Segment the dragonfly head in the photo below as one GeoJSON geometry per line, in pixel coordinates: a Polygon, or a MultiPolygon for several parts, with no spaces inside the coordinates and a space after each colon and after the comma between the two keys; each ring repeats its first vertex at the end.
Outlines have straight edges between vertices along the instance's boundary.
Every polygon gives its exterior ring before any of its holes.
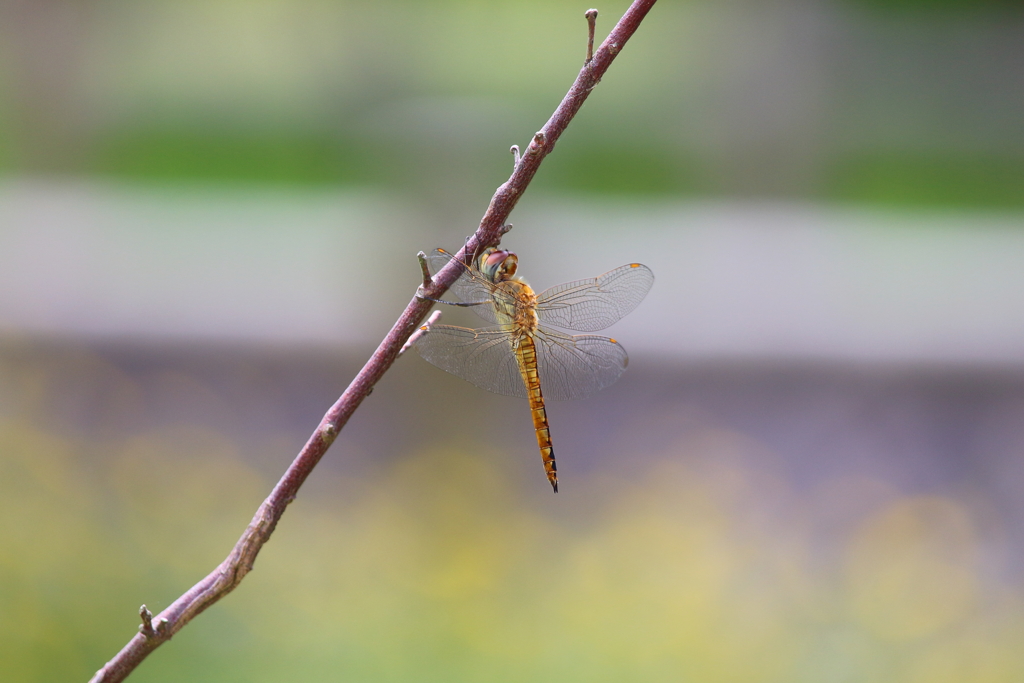
{"type": "Polygon", "coordinates": [[[517,255],[509,251],[492,248],[487,248],[479,258],[479,269],[491,282],[498,282],[511,279],[516,273],[518,262],[517,255]]]}

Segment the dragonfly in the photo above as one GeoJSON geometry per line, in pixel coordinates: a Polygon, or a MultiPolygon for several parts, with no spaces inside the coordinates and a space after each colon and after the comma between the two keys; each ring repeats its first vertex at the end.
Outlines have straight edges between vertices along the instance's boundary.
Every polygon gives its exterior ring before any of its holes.
{"type": "Polygon", "coordinates": [[[544,399],[569,400],[584,398],[614,383],[627,367],[628,355],[616,339],[588,334],[572,335],[553,330],[551,326],[578,332],[594,332],[610,326],[638,306],[654,283],[653,271],[639,263],[629,263],[595,278],[564,283],[537,293],[517,274],[518,258],[512,251],[488,248],[464,261],[439,248],[426,258],[434,274],[454,259],[462,271],[450,290],[459,301],[432,300],[439,303],[470,308],[492,326],[476,329],[444,325],[431,325],[414,345],[420,356],[433,365],[490,392],[529,399],[535,435],[548,479],[555,493],[558,489],[557,468],[544,399]]]}

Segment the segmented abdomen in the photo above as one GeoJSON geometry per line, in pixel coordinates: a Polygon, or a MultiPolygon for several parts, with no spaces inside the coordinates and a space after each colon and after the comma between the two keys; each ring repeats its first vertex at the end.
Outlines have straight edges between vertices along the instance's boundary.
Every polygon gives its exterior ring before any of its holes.
{"type": "Polygon", "coordinates": [[[537,366],[537,354],[536,347],[533,337],[529,334],[521,334],[516,350],[517,358],[526,388],[538,444],[547,476],[555,492],[558,491],[557,470],[543,396],[537,366]]]}

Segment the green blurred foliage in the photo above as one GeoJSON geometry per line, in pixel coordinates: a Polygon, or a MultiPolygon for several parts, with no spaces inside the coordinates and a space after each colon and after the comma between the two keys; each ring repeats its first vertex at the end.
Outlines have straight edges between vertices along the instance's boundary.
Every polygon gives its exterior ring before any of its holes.
{"type": "Polygon", "coordinates": [[[346,140],[299,131],[248,133],[243,131],[183,130],[120,132],[96,143],[90,164],[93,172],[125,179],[170,182],[183,181],[294,184],[380,184],[387,176],[387,162],[382,151],[354,140],[346,140]]]}
{"type": "Polygon", "coordinates": [[[1024,207],[1024,158],[996,154],[906,153],[902,154],[888,153],[856,156],[837,163],[827,182],[825,196],[832,200],[889,205],[946,206],[1019,208],[1024,207]]]}
{"type": "MultiPolygon", "coordinates": [[[[733,437],[718,434],[710,444],[681,444],[630,482],[582,482],[583,489],[602,500],[582,527],[573,528],[522,506],[505,476],[465,450],[444,448],[407,457],[380,479],[330,481],[331,499],[302,499],[293,506],[242,588],[187,627],[143,665],[132,680],[268,681],[285,679],[386,681],[665,680],[692,677],[707,681],[820,680],[824,674],[850,681],[1013,681],[1024,672],[1024,659],[1015,645],[1024,633],[1020,596],[986,584],[980,564],[977,519],[962,502],[946,497],[894,497],[867,515],[849,534],[839,563],[822,568],[813,561],[807,527],[836,501],[807,506],[782,489],[767,494],[749,467],[736,463],[708,469],[685,463],[688,450],[698,447],[734,450],[733,437]]],[[[2,458],[2,681],[81,680],[132,635],[139,601],[157,609],[215,565],[247,521],[266,485],[213,435],[154,435],[119,447],[98,469],[67,461],[76,448],[28,428],[9,425],[0,434],[2,458]]]]}
{"type": "MultiPolygon", "coordinates": [[[[268,0],[248,4],[225,0],[196,4],[91,2],[23,4],[0,15],[5,46],[0,50],[0,173],[104,175],[131,181],[378,185],[463,203],[494,188],[508,174],[507,145],[525,144],[546,119],[575,76],[582,55],[583,22],[579,8],[567,2],[335,2],[268,0]]],[[[866,0],[764,4],[748,0],[727,5],[704,2],[659,5],[612,69],[536,182],[546,191],[646,198],[676,196],[765,197],[894,205],[1018,208],[1024,203],[1024,142],[1014,122],[1024,115],[1014,28],[1024,19],[1018,3],[1001,0],[866,0]]],[[[598,29],[604,31],[627,4],[623,0],[603,9],[598,29]]]]}
{"type": "MultiPolygon", "coordinates": [[[[199,181],[329,185],[334,184],[373,185],[397,181],[401,150],[376,147],[356,141],[318,136],[219,134],[211,132],[171,131],[125,135],[103,142],[95,153],[93,171],[120,178],[166,182],[199,181]]],[[[837,159],[812,196],[826,201],[897,206],[934,206],[1017,209],[1024,206],[1024,159],[1010,155],[887,153],[858,155],[837,159]]],[[[696,195],[729,196],[729,189],[694,156],[640,146],[612,146],[599,142],[561,150],[548,161],[537,184],[552,192],[628,197],[696,195]]]]}
{"type": "MultiPolygon", "coordinates": [[[[693,680],[736,683],[829,680],[914,683],[1011,683],[1024,675],[1024,601],[1018,587],[993,574],[987,544],[998,528],[984,502],[968,494],[906,494],[884,481],[846,476],[798,492],[759,465],[768,456],[759,443],[722,429],[701,429],[642,456],[623,452],[621,467],[573,477],[571,492],[535,506],[516,478],[503,447],[448,440],[414,449],[384,466],[358,473],[321,469],[290,508],[242,587],[199,617],[149,658],[131,678],[138,681],[407,681],[644,681],[693,680]]],[[[177,391],[165,377],[160,396],[88,353],[76,353],[48,365],[30,360],[0,363],[5,394],[26,397],[0,422],[0,681],[83,680],[133,636],[139,603],[159,611],[223,559],[272,483],[226,433],[195,426],[71,435],[67,424],[52,424],[70,387],[93,392],[91,425],[115,425],[150,400],[166,406],[177,391]]]]}
{"type": "Polygon", "coordinates": [[[879,11],[892,12],[909,11],[927,13],[933,13],[937,11],[957,11],[975,13],[981,10],[1002,9],[1019,10],[1021,6],[1019,0],[846,0],[852,4],[866,6],[879,11]]]}

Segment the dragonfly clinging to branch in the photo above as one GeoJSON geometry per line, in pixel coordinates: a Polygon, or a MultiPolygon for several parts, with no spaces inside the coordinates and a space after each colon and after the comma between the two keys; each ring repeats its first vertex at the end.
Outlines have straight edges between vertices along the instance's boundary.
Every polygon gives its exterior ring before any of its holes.
{"type": "MultiPolygon", "coordinates": [[[[594,335],[569,335],[550,329],[548,325],[581,332],[604,330],[639,305],[655,281],[652,271],[640,263],[627,264],[595,278],[559,284],[538,294],[517,275],[518,258],[510,251],[488,248],[467,263],[459,262],[462,273],[450,290],[460,301],[436,301],[471,308],[493,326],[480,329],[435,325],[414,346],[422,357],[434,365],[493,393],[529,399],[537,439],[549,483],[558,491],[557,471],[544,399],[567,400],[586,397],[614,383],[625,369],[629,358],[618,340],[594,335]]],[[[427,259],[434,274],[455,257],[451,253],[438,248],[427,259]]]]}

